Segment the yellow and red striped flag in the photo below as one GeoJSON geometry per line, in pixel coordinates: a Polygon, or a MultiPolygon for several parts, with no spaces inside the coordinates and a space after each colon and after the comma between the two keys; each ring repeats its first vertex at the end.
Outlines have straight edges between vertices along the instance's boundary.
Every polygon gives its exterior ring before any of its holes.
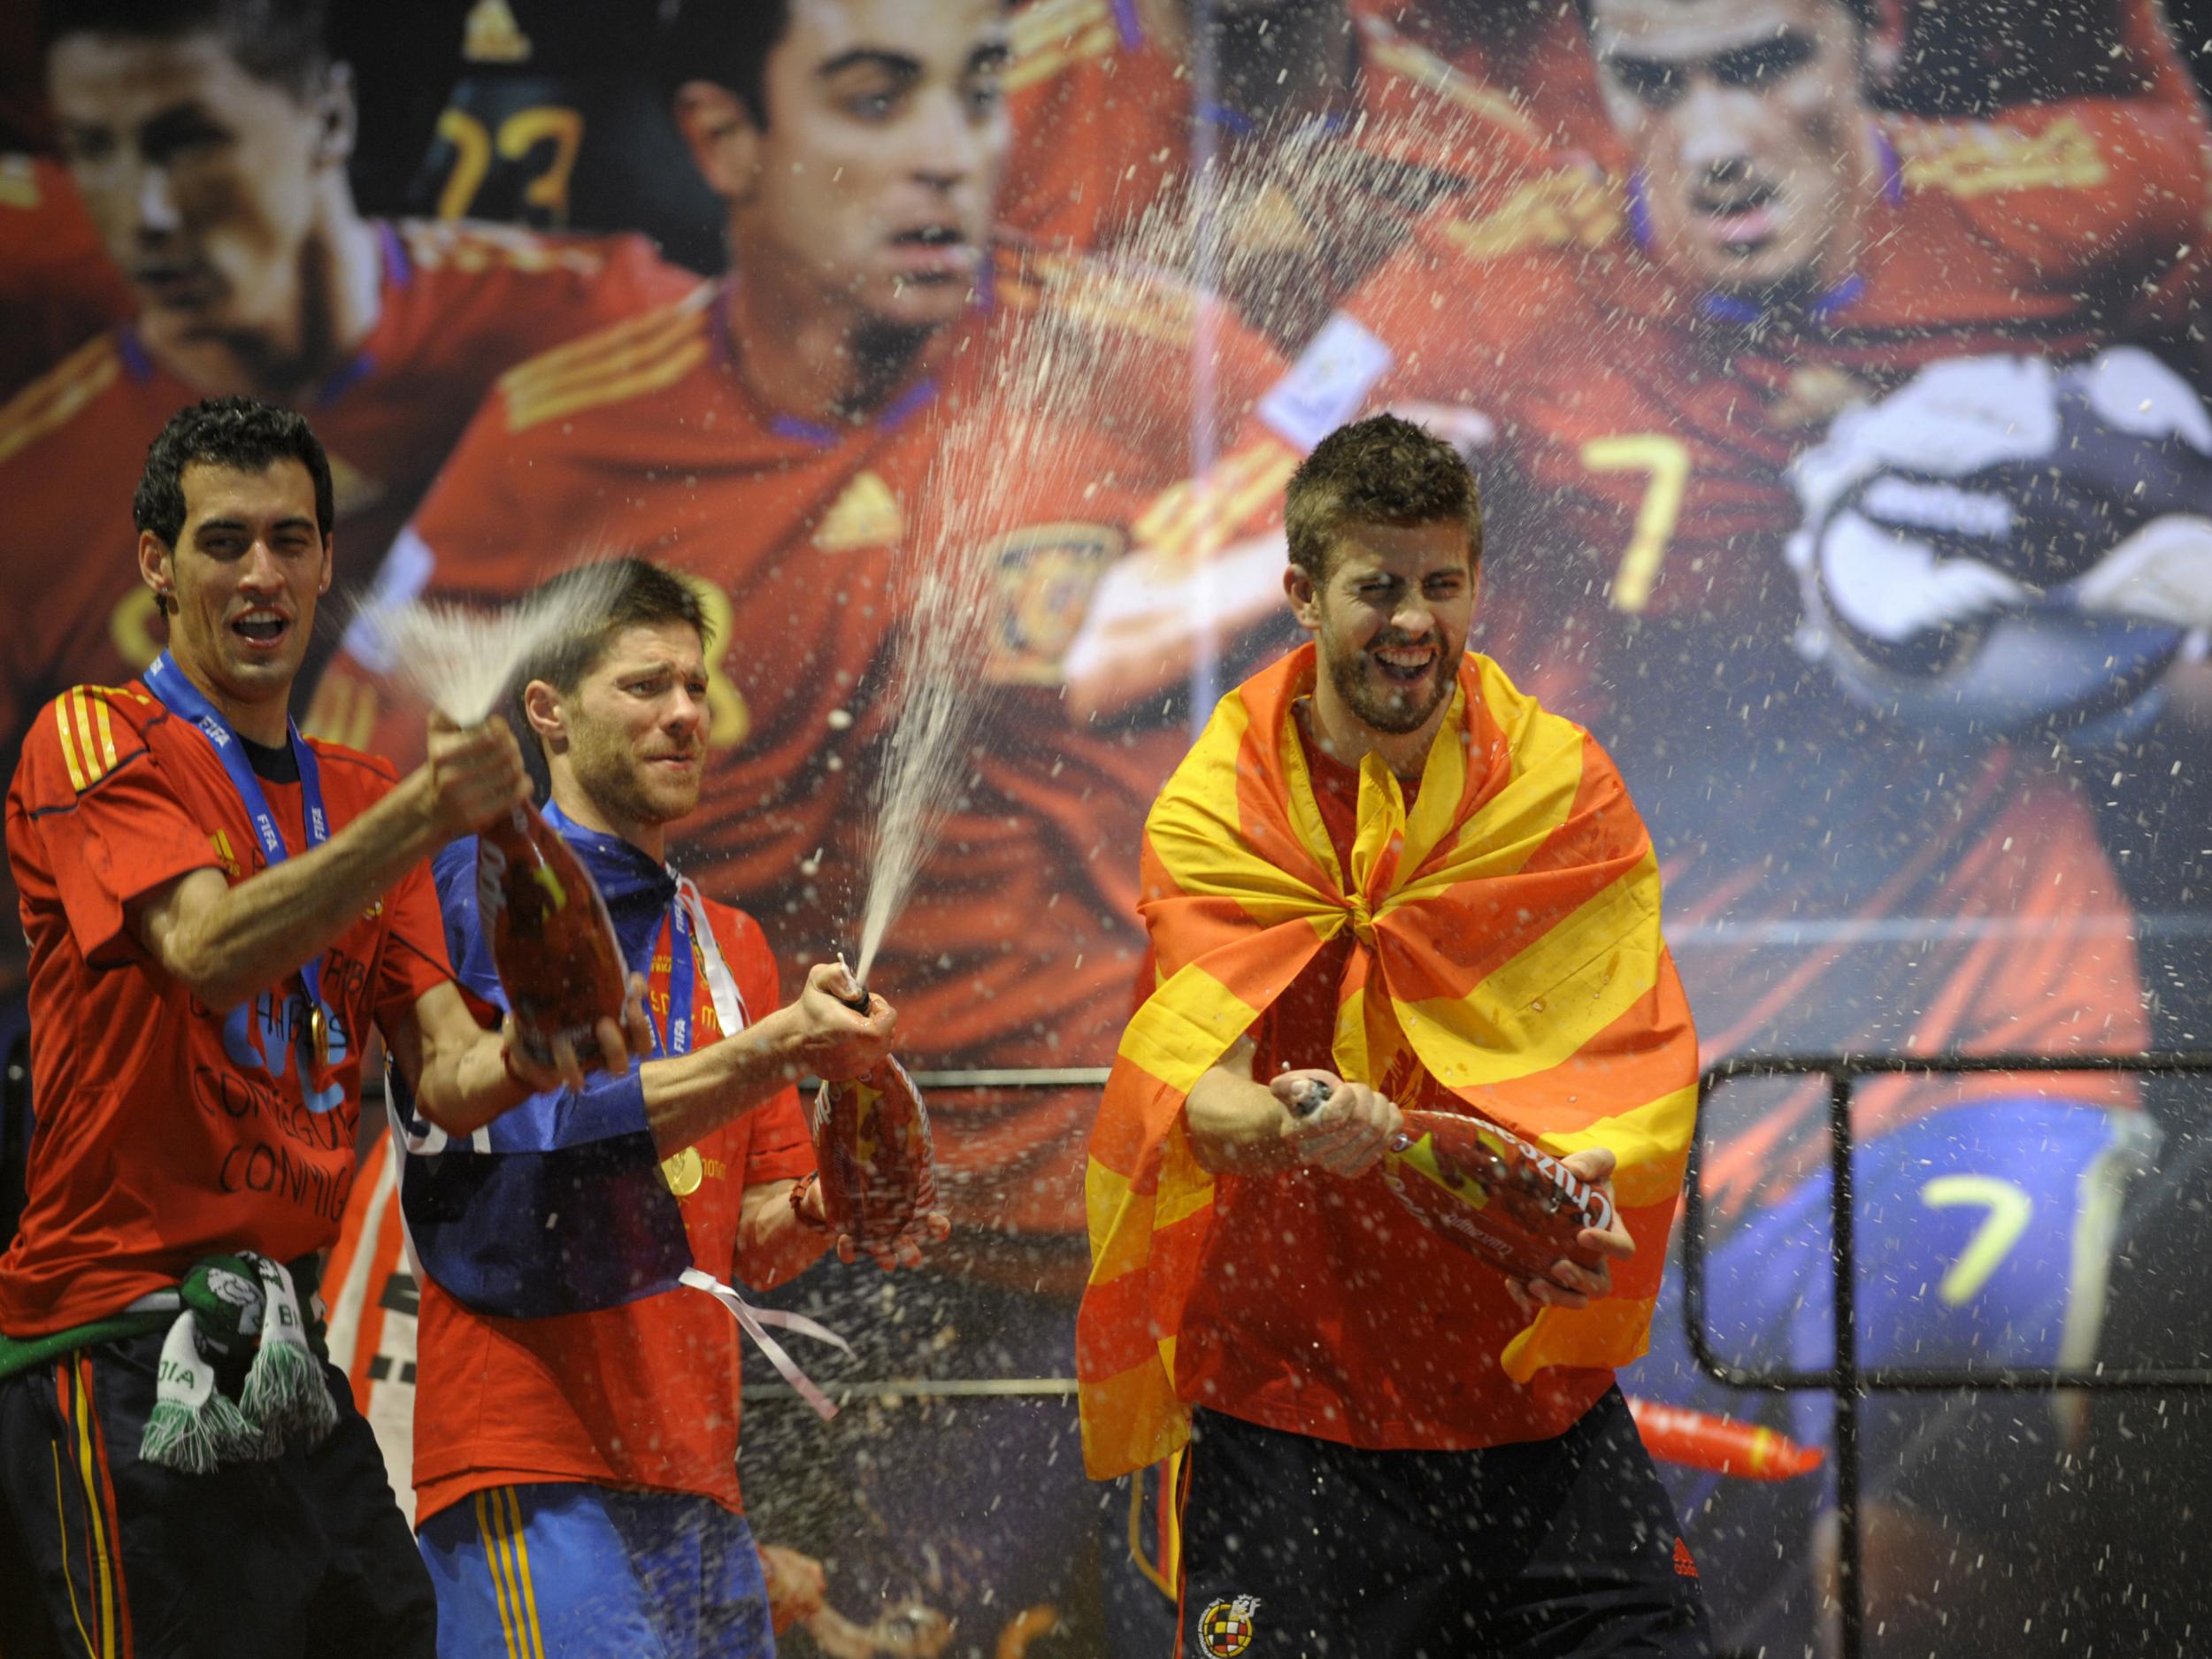
{"type": "Polygon", "coordinates": [[[1660,881],[1651,841],[1610,761],[1587,733],[1524,696],[1494,662],[1470,652],[1409,812],[1397,780],[1375,754],[1362,764],[1350,870],[1342,870],[1314,795],[1293,707],[1314,685],[1315,648],[1306,645],[1226,695],[1147,818],[1141,903],[1157,964],[1157,986],[1125,1033],[1091,1145],[1086,1191],[1093,1266],[1079,1317],[1078,1366],[1087,1469],[1101,1479],[1157,1462],[1188,1439],[1188,1409],[1174,1386],[1174,1356],[1182,1309],[1202,1264],[1214,1194],[1180,1127],[1185,1096],[1329,941],[1350,929],[1356,941],[1339,994],[1333,1053],[1340,1076],[1375,1084],[1402,1052],[1469,1109],[1559,1156],[1601,1144],[1617,1154],[1616,1198],[1638,1253],[1614,1265],[1615,1295],[1583,1310],[1545,1309],[1504,1348],[1500,1363],[1519,1383],[1548,1366],[1620,1366],[1642,1353],[1694,1117],[1698,1058],[1690,1015],[1660,931],[1660,881]]]}

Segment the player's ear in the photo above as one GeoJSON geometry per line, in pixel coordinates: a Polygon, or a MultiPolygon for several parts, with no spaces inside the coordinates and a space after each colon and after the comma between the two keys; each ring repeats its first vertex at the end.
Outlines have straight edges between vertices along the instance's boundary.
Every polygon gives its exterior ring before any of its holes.
{"type": "Polygon", "coordinates": [[[1309,632],[1318,633],[1321,624],[1318,588],[1311,574],[1300,565],[1292,564],[1286,566],[1283,580],[1284,588],[1294,617],[1300,626],[1309,632]]]}
{"type": "Polygon", "coordinates": [[[525,717],[532,729],[543,741],[549,752],[561,752],[567,741],[566,724],[557,689],[549,682],[534,679],[526,684],[521,695],[521,705],[525,717]]]}
{"type": "Polygon", "coordinates": [[[173,551],[169,545],[151,530],[141,530],[137,552],[139,571],[143,583],[155,596],[157,606],[165,613],[175,602],[173,551]]]}
{"type": "Polygon", "coordinates": [[[358,127],[357,106],[351,65],[341,62],[330,65],[312,101],[318,124],[315,157],[320,165],[342,167],[349,163],[356,147],[358,127]]]}
{"type": "Polygon", "coordinates": [[[331,587],[334,572],[334,536],[326,533],[322,537],[321,572],[317,591],[319,595],[327,594],[331,587]]]}
{"type": "Polygon", "coordinates": [[[685,82],[675,93],[674,116],[703,179],[717,195],[729,201],[741,201],[752,195],[759,162],[759,132],[743,102],[729,88],[711,81],[698,80],[685,82]]]}

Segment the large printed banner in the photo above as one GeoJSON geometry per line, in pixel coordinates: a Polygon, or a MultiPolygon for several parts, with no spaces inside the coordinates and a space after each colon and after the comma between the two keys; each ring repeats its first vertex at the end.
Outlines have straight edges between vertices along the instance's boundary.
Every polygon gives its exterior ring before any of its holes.
{"type": "MultiPolygon", "coordinates": [[[[412,761],[424,718],[345,618],[367,595],[501,601],[583,555],[641,553],[694,580],[714,626],[707,791],[674,856],[707,892],[760,918],[787,975],[854,943],[881,852],[881,779],[929,696],[964,724],[941,760],[948,816],[874,968],[918,1071],[1104,1067],[1151,972],[1134,906],[1143,813],[1219,695],[1296,639],[1281,596],[1281,488],[1303,452],[1343,420],[1394,409],[1462,448],[1486,501],[1479,645],[1606,746],[1655,833],[1672,948],[1710,1061],[1739,1054],[2120,1055],[2203,1042],[2211,953],[2212,619],[2212,122],[2193,75],[2208,38],[2154,0],[470,0],[79,8],[50,0],[0,99],[0,552],[7,751],[51,697],[142,668],[164,631],[134,565],[130,497],[147,442],[180,404],[247,389],[305,411],[333,454],[338,572],[299,706],[311,730],[412,761]]],[[[946,1086],[932,1100],[954,1240],[920,1276],[820,1267],[781,1296],[850,1335],[862,1357],[825,1381],[925,1378],[943,1387],[860,1402],[826,1430],[770,1391],[749,1410],[743,1479],[758,1531],[826,1562],[833,1612],[786,1635],[797,1653],[1164,1654],[1173,1646],[1172,1509],[1159,1480],[1087,1486],[1073,1438],[1073,1303],[1086,1269],[1081,1175],[1095,1087],[946,1086]]],[[[2204,1289],[2186,1203],[2205,1091],[2112,1072],[1877,1079],[1855,1102],[1861,1363],[2033,1367],[2201,1363],[2177,1311],[2204,1289]]],[[[2148,1650],[2201,1599],[2150,1526],[2203,1433],[2186,1409],[1992,1394],[1879,1396],[1863,1429],[1874,1652],[2148,1650]],[[2095,1525],[2167,1599],[2105,1596],[2050,1540],[2095,1525]]],[[[1825,1085],[1770,1079],[1716,1094],[1703,1125],[1707,1329],[1731,1363],[1817,1370],[1832,1359],[1825,1085]]],[[[1832,1473],[1765,1483],[1667,1465],[1727,1649],[1810,1654],[1833,1605],[1832,1473]]],[[[342,1261],[356,1385],[403,1425],[413,1303],[384,1187],[365,1184],[342,1261]]],[[[1825,1443],[1831,1397],[1724,1389],[1689,1355],[1675,1274],[1631,1393],[1825,1443]]]]}

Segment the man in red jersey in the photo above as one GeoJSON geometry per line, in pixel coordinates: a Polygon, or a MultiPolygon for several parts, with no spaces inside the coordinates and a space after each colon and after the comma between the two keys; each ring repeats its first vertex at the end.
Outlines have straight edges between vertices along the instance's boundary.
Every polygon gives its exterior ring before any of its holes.
{"type": "MultiPolygon", "coordinates": [[[[1502,548],[1486,598],[1490,646],[1559,707],[1604,728],[1666,858],[1673,941],[1709,1051],[2130,1051],[2147,1037],[2131,918],[2066,764],[2049,746],[1898,741],[1796,651],[1797,585],[1780,553],[1801,513],[1788,467],[1840,405],[1896,387],[1932,361],[2000,349],[2075,357],[2156,317],[2156,288],[2189,271],[2202,193],[2196,150],[2173,142],[2170,112],[2137,99],[2075,100],[1993,126],[1880,119],[1866,103],[1864,14],[1838,0],[1594,0],[1589,22],[1612,123],[1635,166],[1616,187],[1563,178],[1484,216],[1447,215],[1340,310],[1260,422],[1224,468],[1250,471],[1312,442],[1310,413],[1427,403],[1492,447],[1484,465],[1502,548]]],[[[2133,1102],[2127,1084],[2082,1076],[1986,1077],[1955,1090],[1892,1079],[1860,1090],[1859,1131],[1895,1187],[1881,1231],[1862,1228],[1861,1280],[1954,1286],[1958,1300],[1918,1303],[1898,1352],[2054,1363],[2092,1340],[2103,1257],[2064,1248],[2077,1217],[2095,1218],[2134,1136],[2127,1117],[2078,1109],[2133,1102]],[[1949,1177],[2045,1193],[2041,1146],[2065,1147],[2064,1170],[2000,1273],[1947,1281],[1973,1232],[1949,1177]],[[1902,1130],[1943,1104],[1939,1158],[1902,1130]]],[[[1716,1098],[1707,1185],[1799,1240],[1744,1233],[1793,1262],[1825,1210],[1820,1091],[1738,1091],[1716,1098]]],[[[1966,1514],[1954,1467],[1920,1455],[1940,1417],[1886,1402],[1869,1413],[1887,1564],[1869,1586],[1897,1630],[1933,1538],[2002,1532],[2000,1517],[1966,1514]]],[[[1807,1637],[1819,1586],[1715,1544],[1700,1553],[1717,1609],[1747,1609],[1728,1637],[1807,1637]]],[[[2012,1587],[1970,1571],[1927,1615],[2019,1621],[2012,1587]]],[[[1749,1332],[1762,1306],[1817,1308],[1820,1286],[1760,1286],[1743,1270],[1718,1308],[1749,1332]]],[[[2055,1477],[2034,1449],[1985,1490],[2029,1507],[2055,1477]]],[[[1177,660],[1133,624],[1129,668],[1173,675],[1177,660]]],[[[1706,1523],[1743,1537],[1813,1525],[1802,1516],[1706,1523]]],[[[1998,1444],[2048,1448],[2008,1409],[1989,1429],[1998,1444]]],[[[1735,1351],[1786,1359],[1779,1325],[1735,1351]]],[[[1133,672],[1123,694],[1141,700],[1159,682],[1133,672]]]]}
{"type": "MultiPolygon", "coordinates": [[[[7,841],[31,949],[35,1135],[22,1225],[0,1269],[0,1481],[17,1531],[36,1562],[45,1618],[104,1653],[190,1654],[431,1653],[434,1610],[365,1424],[351,1409],[343,1377],[311,1358],[303,1321],[354,1169],[362,1060],[374,1026],[427,1118],[454,1134],[470,1134],[560,1075],[480,1026],[449,979],[425,854],[527,796],[520,755],[503,727],[434,731],[426,764],[402,781],[382,760],[300,737],[288,713],[289,694],[332,570],[333,483],[325,454],[301,417],[242,398],[185,410],[156,441],[136,499],[141,575],[173,623],[171,649],[127,686],[76,687],[41,710],[8,795],[7,841]]],[[[609,1020],[599,1035],[619,1067],[625,1034],[609,1020]]]]}
{"type": "MultiPolygon", "coordinates": [[[[649,979],[655,1048],[642,1066],[526,1102],[472,1141],[445,1136],[402,1103],[407,1232],[423,1266],[414,1438],[417,1526],[438,1593],[442,1647],[453,1654],[553,1647],[570,1654],[772,1654],[769,1597],[738,1487],[740,1333],[725,1274],[764,1289],[797,1274],[831,1242],[794,1078],[858,1076],[887,1054],[895,1016],[880,996],[856,1013],[844,968],[818,965],[798,1000],[780,1008],[775,962],[754,919],[702,896],[666,865],[670,830],[697,806],[711,715],[706,697],[706,624],[695,589],[657,565],[633,559],[614,565],[603,618],[526,666],[520,703],[551,779],[546,818],[595,876],[627,961],[649,979]]],[[[490,1002],[502,1000],[476,901],[475,841],[462,839],[434,862],[448,940],[463,986],[490,1002]]],[[[945,1225],[933,1216],[878,1259],[911,1263],[945,1225]]]]}
{"type": "MultiPolygon", "coordinates": [[[[345,170],[355,127],[353,90],[344,67],[328,60],[319,0],[263,6],[198,0],[150,5],[60,0],[42,11],[48,85],[75,188],[137,302],[135,319],[85,344],[0,407],[0,488],[12,505],[0,557],[7,588],[39,627],[9,630],[0,669],[0,733],[12,748],[37,705],[76,682],[116,683],[153,659],[164,633],[147,594],[108,553],[131,534],[119,508],[150,442],[171,411],[201,396],[244,392],[310,411],[330,448],[349,557],[336,581],[342,596],[369,575],[499,371],[545,347],[680,292],[690,280],[657,265],[643,241],[547,238],[516,230],[372,221],[356,209],[345,170]]],[[[357,742],[366,731],[339,710],[310,724],[357,742]]],[[[336,633],[311,643],[300,688],[304,695],[336,633]]]]}
{"type": "Polygon", "coordinates": [[[1181,1622],[1201,1653],[1265,1643],[1285,1652],[1709,1655],[1712,1649],[1694,1567],[1612,1374],[1641,1348],[1695,1112],[1696,1037],[1660,931],[1658,875],[1648,833],[1597,741],[1518,691],[1494,661],[1466,650],[1482,564],[1484,515],[1466,461],[1442,440],[1386,414],[1326,435],[1285,490],[1292,563],[1281,578],[1307,644],[1229,693],[1151,810],[1143,832],[1144,917],[1161,982],[1132,1024],[1105,1094],[1087,1178],[1094,1261],[1078,1335],[1087,1467],[1104,1478],[1183,1446],[1181,1622]],[[1619,1204],[1577,1238],[1586,1263],[1502,1273],[1404,1213],[1384,1156],[1471,1113],[1547,1148],[1619,1204]]]}

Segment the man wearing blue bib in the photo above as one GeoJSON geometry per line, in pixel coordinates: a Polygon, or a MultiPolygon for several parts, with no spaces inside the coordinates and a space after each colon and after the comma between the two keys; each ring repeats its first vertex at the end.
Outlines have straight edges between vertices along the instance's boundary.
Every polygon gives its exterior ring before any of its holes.
{"type": "MultiPolygon", "coordinates": [[[[778,1323],[826,1338],[811,1323],[744,1302],[725,1279],[766,1288],[805,1268],[829,1244],[795,1079],[864,1072],[887,1052],[895,1017],[880,997],[857,1013],[841,966],[818,966],[798,999],[780,1008],[775,963],[757,923],[701,894],[664,864],[669,827],[696,807],[709,733],[708,627],[694,589],[655,565],[630,558],[616,565],[603,620],[528,668],[519,703],[550,773],[547,818],[588,867],[605,897],[626,963],[648,979],[654,1048],[641,1067],[539,1097],[474,1137],[452,1137],[405,1116],[402,1207],[422,1271],[414,1448],[419,1541],[439,1593],[442,1653],[766,1655],[774,1649],[759,1561],[742,1509],[737,1471],[741,1326],[818,1409],[826,1403],[763,1327],[778,1323]]],[[[463,987],[493,1004],[501,997],[477,911],[474,843],[449,847],[434,864],[449,945],[463,987]]],[[[909,1263],[945,1229],[933,1217],[895,1248],[909,1263]]],[[[596,568],[547,584],[606,577],[596,568]]]]}

